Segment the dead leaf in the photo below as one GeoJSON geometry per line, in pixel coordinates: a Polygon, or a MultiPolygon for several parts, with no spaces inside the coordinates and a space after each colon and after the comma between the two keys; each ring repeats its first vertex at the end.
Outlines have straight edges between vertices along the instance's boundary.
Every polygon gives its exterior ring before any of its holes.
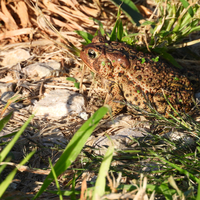
{"type": "Polygon", "coordinates": [[[149,9],[146,7],[142,5],[137,5],[139,4],[136,5],[138,9],[143,16],[148,18],[149,17],[151,16],[153,12],[149,9]]]}

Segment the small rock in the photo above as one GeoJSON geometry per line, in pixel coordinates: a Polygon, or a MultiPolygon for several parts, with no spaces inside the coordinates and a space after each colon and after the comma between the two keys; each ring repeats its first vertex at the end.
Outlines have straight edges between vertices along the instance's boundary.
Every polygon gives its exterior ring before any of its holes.
{"type": "Polygon", "coordinates": [[[37,76],[41,78],[46,76],[50,76],[53,71],[56,70],[60,70],[61,65],[60,64],[59,62],[53,61],[48,61],[50,62],[42,63],[36,63],[29,65],[23,69],[23,71],[27,76],[31,77],[35,77],[37,76]]]}
{"type": "Polygon", "coordinates": [[[54,130],[41,138],[41,140],[44,146],[54,147],[52,146],[56,145],[59,145],[60,147],[65,148],[67,144],[69,141],[67,140],[59,129],[54,129],[54,130]]]}
{"type": "Polygon", "coordinates": [[[135,127],[140,128],[150,129],[150,125],[149,121],[145,120],[141,120],[139,121],[133,118],[133,116],[128,114],[121,114],[117,116],[113,119],[105,123],[106,126],[111,127],[117,127],[121,126],[127,128],[135,127]]]}
{"type": "Polygon", "coordinates": [[[147,136],[148,133],[143,129],[136,129],[138,130],[131,128],[124,128],[120,130],[115,132],[115,135],[111,136],[110,135],[110,139],[106,137],[102,137],[102,136],[95,138],[97,137],[90,137],[86,144],[89,146],[91,146],[99,150],[95,150],[95,154],[96,153],[100,155],[104,155],[106,152],[108,147],[112,145],[113,144],[115,149],[126,149],[131,142],[133,141],[132,138],[139,138],[147,136]]]}
{"type": "Polygon", "coordinates": [[[119,137],[119,135],[122,136],[130,137],[134,138],[132,137],[137,138],[146,137],[148,135],[147,131],[144,130],[146,129],[141,128],[137,129],[133,128],[125,128],[121,129],[115,132],[119,137]]]}
{"type": "Polygon", "coordinates": [[[80,94],[72,91],[59,89],[57,90],[53,90],[46,94],[44,98],[36,103],[34,107],[33,112],[36,112],[36,116],[58,119],[66,116],[70,114],[68,113],[74,112],[78,114],[82,112],[85,108],[85,101],[84,97],[80,94]]]}
{"type": "Polygon", "coordinates": [[[0,56],[4,58],[3,59],[1,63],[0,61],[0,65],[10,67],[17,64],[18,63],[26,60],[30,58],[31,57],[28,51],[27,51],[23,49],[15,49],[17,50],[5,51],[0,53],[0,56]]]}
{"type": "Polygon", "coordinates": [[[87,120],[88,120],[89,116],[86,112],[83,112],[79,113],[79,115],[82,119],[87,120]]]}
{"type": "Polygon", "coordinates": [[[195,145],[195,141],[194,140],[189,134],[190,133],[185,132],[175,131],[171,132],[173,131],[167,133],[163,136],[173,141],[176,141],[181,143],[181,146],[190,146],[190,147],[195,145]]]}

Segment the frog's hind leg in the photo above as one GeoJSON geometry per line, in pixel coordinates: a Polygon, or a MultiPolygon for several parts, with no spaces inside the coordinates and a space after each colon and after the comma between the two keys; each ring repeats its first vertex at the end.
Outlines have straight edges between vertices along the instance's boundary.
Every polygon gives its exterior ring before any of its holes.
{"type": "MultiPolygon", "coordinates": [[[[112,116],[115,116],[117,114],[126,106],[125,103],[123,103],[125,99],[124,98],[120,88],[119,88],[118,84],[114,83],[115,82],[110,82],[109,85],[108,93],[107,93],[104,105],[109,105],[111,107],[112,111],[112,116]]],[[[105,118],[109,117],[109,115],[107,115],[103,118],[105,118]]]]}

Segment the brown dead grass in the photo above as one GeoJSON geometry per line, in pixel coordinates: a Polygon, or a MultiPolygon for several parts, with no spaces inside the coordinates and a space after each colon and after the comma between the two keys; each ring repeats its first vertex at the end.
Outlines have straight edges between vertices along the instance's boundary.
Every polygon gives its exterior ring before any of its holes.
{"type": "MultiPolygon", "coordinates": [[[[44,37],[41,35],[37,36],[37,29],[40,27],[45,28],[45,25],[43,26],[41,15],[42,14],[45,18],[51,22],[53,26],[57,28],[57,30],[65,33],[67,39],[73,44],[80,47],[80,43],[77,39],[77,35],[72,31],[76,30],[80,30],[87,31],[91,33],[95,32],[98,26],[89,18],[92,17],[101,20],[105,28],[111,27],[115,20],[115,15],[117,11],[117,8],[107,0],[98,1],[94,1],[90,3],[74,1],[70,0],[67,1],[59,0],[50,1],[46,0],[39,1],[33,0],[34,1],[27,0],[9,1],[8,3],[4,0],[2,0],[0,6],[0,21],[1,25],[0,30],[0,34],[1,46],[12,43],[21,42],[26,42],[32,39],[38,39],[44,37]]],[[[51,36],[55,36],[55,33],[47,29],[44,30],[51,34],[51,36]]]]}
{"type": "MultiPolygon", "coordinates": [[[[43,34],[38,34],[38,30],[42,30],[49,34],[50,38],[51,36],[57,37],[57,34],[51,30],[46,25],[43,18],[46,18],[60,33],[61,31],[67,40],[80,49],[81,44],[78,35],[74,33],[75,30],[79,30],[86,31],[92,34],[97,30],[98,26],[91,18],[97,19],[101,21],[106,31],[110,31],[114,24],[116,19],[117,7],[108,0],[94,0],[90,2],[86,1],[68,0],[67,1],[61,0],[56,0],[52,1],[44,0],[39,1],[37,0],[11,0],[7,2],[6,0],[1,0],[0,5],[0,24],[1,22],[0,31],[0,48],[5,45],[9,44],[25,42],[32,42],[30,41],[43,38],[43,34]]],[[[142,12],[144,16],[150,16],[151,12],[150,10],[143,6],[137,6],[142,12]]],[[[122,20],[128,21],[126,17],[122,14],[122,20]]],[[[128,28],[133,29],[131,23],[128,28]]]]}

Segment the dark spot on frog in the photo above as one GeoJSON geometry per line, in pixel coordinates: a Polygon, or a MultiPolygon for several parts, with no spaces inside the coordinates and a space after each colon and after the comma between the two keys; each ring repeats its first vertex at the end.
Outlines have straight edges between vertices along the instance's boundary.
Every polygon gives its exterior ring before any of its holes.
{"type": "Polygon", "coordinates": [[[136,78],[140,81],[142,80],[142,76],[140,75],[139,74],[136,78]]]}
{"type": "Polygon", "coordinates": [[[138,102],[136,101],[138,101],[138,98],[136,97],[134,97],[134,101],[138,102]]]}
{"type": "Polygon", "coordinates": [[[135,66],[135,70],[140,70],[140,66],[135,66]]]}
{"type": "Polygon", "coordinates": [[[132,55],[131,55],[128,57],[132,60],[134,60],[136,57],[132,55]]]}
{"type": "Polygon", "coordinates": [[[117,74],[119,75],[117,76],[122,77],[123,73],[122,74],[121,72],[117,74]]]}
{"type": "Polygon", "coordinates": [[[136,90],[141,90],[141,87],[138,85],[136,85],[135,89],[136,87],[136,90]]]}

